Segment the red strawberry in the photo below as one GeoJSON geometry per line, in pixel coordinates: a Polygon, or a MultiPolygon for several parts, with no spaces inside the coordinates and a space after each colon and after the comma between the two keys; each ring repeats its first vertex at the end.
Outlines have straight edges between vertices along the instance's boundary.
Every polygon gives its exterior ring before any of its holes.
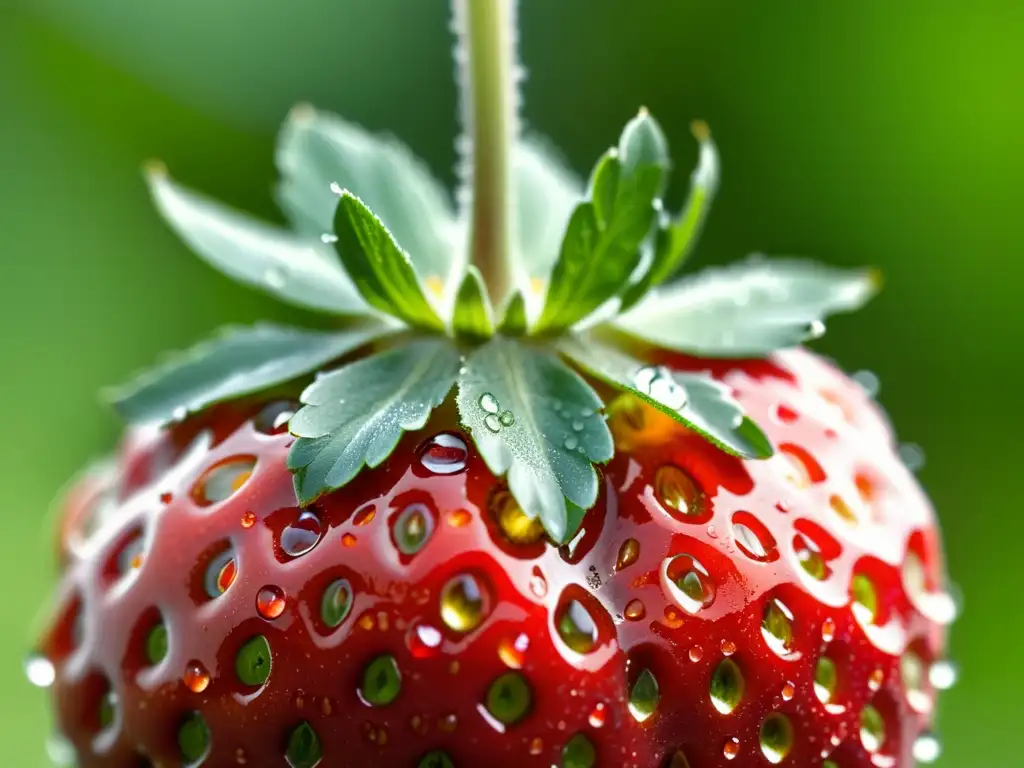
{"type": "MultiPolygon", "coordinates": [[[[60,543],[65,561],[59,615],[42,648],[56,666],[57,721],[83,766],[202,765],[292,766],[679,766],[910,766],[927,749],[934,693],[928,672],[943,660],[948,598],[942,597],[943,568],[932,509],[896,454],[886,421],[858,385],[810,354],[791,351],[764,362],[716,363],[712,367],[780,450],[767,462],[734,458],[627,395],[609,408],[619,453],[602,471],[600,499],[569,546],[552,546],[487,469],[449,411],[439,410],[424,430],[408,434],[387,463],[302,510],[284,461],[293,439],[280,426],[290,403],[221,406],[167,431],[133,432],[115,465],[86,477],[72,495],[60,543]]],[[[705,370],[707,360],[665,358],[679,370],[705,370]]]]}

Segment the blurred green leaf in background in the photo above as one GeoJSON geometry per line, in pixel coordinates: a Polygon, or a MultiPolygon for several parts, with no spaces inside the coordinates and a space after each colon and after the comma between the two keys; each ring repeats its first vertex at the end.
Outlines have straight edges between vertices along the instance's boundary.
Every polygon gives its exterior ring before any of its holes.
{"type": "MultiPolygon", "coordinates": [[[[1018,296],[1024,275],[1024,44],[1024,4],[1016,0],[784,3],[687,1],[631,3],[624,21],[621,0],[522,0],[522,54],[530,73],[524,87],[527,126],[550,136],[580,174],[641,103],[664,125],[681,169],[694,165],[688,123],[698,117],[710,123],[723,157],[722,191],[694,259],[703,264],[730,261],[751,251],[812,256],[835,265],[876,264],[888,278],[884,294],[859,316],[839,323],[817,347],[850,370],[871,369],[882,381],[880,396],[904,439],[924,446],[928,459],[920,477],[936,502],[946,533],[951,573],[967,597],[952,643],[962,680],[940,703],[945,768],[1008,765],[1007,747],[1023,715],[1024,666],[1009,652],[1024,623],[1015,564],[1024,529],[1015,483],[1022,461],[1018,399],[1024,322],[1018,296]]],[[[273,135],[292,104],[305,100],[401,138],[450,184],[454,177],[456,117],[446,0],[337,0],[267,1],[0,0],[0,372],[7,422],[0,448],[1,574],[7,588],[0,640],[0,732],[7,766],[44,766],[45,705],[24,680],[21,665],[53,578],[50,500],[81,465],[112,448],[117,422],[94,393],[153,360],[160,350],[185,347],[221,323],[267,320],[311,321],[221,278],[188,253],[153,212],[138,168],[146,157],[160,156],[182,182],[271,220],[281,220],[271,203],[273,135]]],[[[676,210],[685,191],[686,173],[677,173],[667,201],[676,210]]]]}

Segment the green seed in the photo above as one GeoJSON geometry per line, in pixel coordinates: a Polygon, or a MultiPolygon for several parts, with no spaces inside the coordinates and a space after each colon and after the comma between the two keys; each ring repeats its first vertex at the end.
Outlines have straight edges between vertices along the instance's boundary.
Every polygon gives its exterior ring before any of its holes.
{"type": "Polygon", "coordinates": [[[658,705],[660,698],[658,683],[653,675],[648,669],[643,669],[634,683],[630,692],[628,704],[629,710],[636,722],[644,722],[653,715],[658,705]]]}
{"type": "Polygon", "coordinates": [[[578,733],[571,738],[562,750],[562,768],[592,768],[596,761],[596,753],[592,744],[582,733],[578,733]]]}
{"type": "Polygon", "coordinates": [[[105,730],[113,724],[116,715],[117,699],[117,695],[113,691],[108,689],[104,694],[100,702],[99,711],[99,720],[100,730],[105,730]]]}
{"type": "Polygon", "coordinates": [[[793,729],[789,720],[785,715],[776,712],[769,715],[762,724],[759,739],[762,752],[770,763],[777,764],[781,762],[787,757],[793,746],[794,738],[793,729]]]}
{"type": "Polygon", "coordinates": [[[197,765],[205,758],[210,746],[210,734],[208,726],[199,712],[193,712],[185,720],[179,729],[178,736],[178,742],[185,765],[197,765]]]}
{"type": "Polygon", "coordinates": [[[291,768],[313,768],[319,764],[323,757],[323,748],[316,733],[308,722],[303,722],[290,733],[285,753],[286,761],[291,768]]]}
{"type": "Polygon", "coordinates": [[[860,724],[860,737],[866,751],[873,753],[881,749],[886,737],[884,721],[880,712],[873,706],[869,704],[864,707],[861,713],[860,724]]]}
{"type": "Polygon", "coordinates": [[[715,708],[722,714],[729,714],[738,706],[743,696],[745,684],[743,675],[737,664],[727,657],[718,666],[713,674],[710,686],[710,697],[715,708]]]}
{"type": "Polygon", "coordinates": [[[264,684],[270,675],[272,663],[270,646],[265,636],[259,635],[246,642],[239,650],[235,662],[236,674],[243,684],[256,687],[264,684]]]}
{"type": "Polygon", "coordinates": [[[373,660],[364,671],[361,694],[365,701],[374,706],[383,707],[393,702],[399,694],[401,689],[401,675],[394,657],[390,655],[382,655],[373,660]]]}
{"type": "Polygon", "coordinates": [[[150,665],[155,665],[162,661],[167,655],[169,647],[169,637],[166,625],[162,621],[150,629],[145,642],[145,654],[150,665]]]}
{"type": "Polygon", "coordinates": [[[816,665],[814,679],[814,686],[815,692],[819,700],[823,703],[829,703],[833,698],[838,687],[838,672],[835,662],[826,656],[821,656],[816,665]]]}
{"type": "Polygon", "coordinates": [[[780,655],[786,655],[791,651],[793,640],[793,631],[791,615],[786,607],[776,600],[769,600],[765,607],[762,622],[762,633],[769,646],[780,655]]]}
{"type": "Polygon", "coordinates": [[[519,721],[526,715],[532,705],[532,693],[529,685],[524,677],[518,672],[508,672],[497,678],[491,685],[487,693],[486,702],[486,708],[493,717],[503,724],[509,725],[519,721]]]}
{"type": "Polygon", "coordinates": [[[446,753],[439,750],[435,750],[423,756],[417,765],[417,768],[454,768],[454,764],[446,753]]]}
{"type": "Polygon", "coordinates": [[[352,589],[347,579],[338,579],[330,584],[324,591],[321,601],[321,616],[326,625],[331,628],[339,626],[349,614],[352,604],[352,589]]]}
{"type": "Polygon", "coordinates": [[[871,579],[864,574],[858,573],[853,576],[851,586],[851,590],[855,603],[863,608],[868,615],[871,621],[874,621],[878,610],[877,593],[874,585],[871,579]]]}
{"type": "Polygon", "coordinates": [[[423,548],[431,534],[434,526],[433,517],[429,509],[424,504],[413,504],[401,512],[394,525],[394,535],[398,548],[403,554],[410,555],[415,554],[423,548]]]}

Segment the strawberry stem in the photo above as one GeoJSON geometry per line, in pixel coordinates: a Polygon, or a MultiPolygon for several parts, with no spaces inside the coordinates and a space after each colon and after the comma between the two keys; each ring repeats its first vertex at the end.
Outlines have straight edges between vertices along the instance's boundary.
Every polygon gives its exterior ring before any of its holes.
{"type": "Polygon", "coordinates": [[[459,42],[455,57],[460,70],[464,121],[469,144],[467,151],[467,185],[471,201],[470,238],[470,260],[480,271],[492,300],[498,306],[511,290],[512,190],[511,154],[517,133],[517,68],[515,47],[516,27],[515,0],[453,0],[454,26],[459,42]]]}

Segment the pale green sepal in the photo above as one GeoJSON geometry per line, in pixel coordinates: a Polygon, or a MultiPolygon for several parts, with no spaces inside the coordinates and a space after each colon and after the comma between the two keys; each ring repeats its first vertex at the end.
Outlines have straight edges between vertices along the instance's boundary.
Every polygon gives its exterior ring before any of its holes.
{"type": "Polygon", "coordinates": [[[455,382],[460,366],[460,354],[448,339],[438,337],[418,340],[352,363],[322,376],[302,393],[303,406],[290,421],[289,430],[298,437],[288,457],[288,468],[293,472],[296,493],[301,503],[308,504],[322,494],[343,486],[353,479],[364,466],[372,468],[380,465],[393,451],[404,432],[422,429],[433,409],[442,403],[455,382]]]}
{"type": "Polygon", "coordinates": [[[507,301],[502,315],[502,319],[498,327],[498,332],[508,336],[521,336],[526,334],[528,327],[528,323],[525,302],[522,292],[516,290],[507,301]]]}
{"type": "Polygon", "coordinates": [[[493,312],[482,276],[475,266],[469,265],[455,297],[452,325],[454,335],[475,338],[488,338],[494,334],[493,312]]]}

